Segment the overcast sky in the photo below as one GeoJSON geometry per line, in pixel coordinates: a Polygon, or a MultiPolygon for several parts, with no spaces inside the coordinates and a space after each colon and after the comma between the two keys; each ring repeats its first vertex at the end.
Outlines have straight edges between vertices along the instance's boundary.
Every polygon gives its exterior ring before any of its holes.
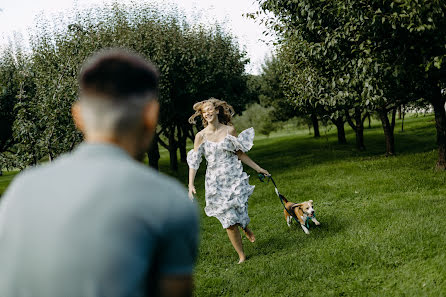
{"type": "MultiPolygon", "coordinates": [[[[273,45],[268,45],[261,40],[270,40],[263,36],[264,27],[254,21],[241,16],[245,13],[254,12],[259,8],[255,0],[170,0],[166,1],[160,0],[151,0],[164,5],[169,5],[169,3],[175,3],[182,9],[183,9],[188,17],[198,19],[202,22],[207,23],[214,23],[216,20],[224,24],[232,33],[238,37],[240,45],[245,48],[251,61],[246,70],[251,73],[258,73],[266,55],[270,55],[273,49],[273,45]]],[[[65,11],[75,6],[82,8],[91,5],[114,2],[111,0],[0,0],[0,11],[0,46],[6,44],[8,40],[15,32],[19,32],[27,39],[27,28],[32,28],[36,14],[43,12],[49,16],[65,11]]],[[[130,2],[126,0],[122,0],[118,2],[130,2]]]]}

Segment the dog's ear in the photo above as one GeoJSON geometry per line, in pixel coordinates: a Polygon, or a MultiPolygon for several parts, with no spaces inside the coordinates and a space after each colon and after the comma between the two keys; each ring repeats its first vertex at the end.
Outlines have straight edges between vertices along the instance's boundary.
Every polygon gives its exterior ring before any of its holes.
{"type": "Polygon", "coordinates": [[[309,203],[313,203],[313,200],[309,200],[309,203]]]}
{"type": "Polygon", "coordinates": [[[295,212],[298,212],[300,209],[302,212],[303,204],[304,203],[299,203],[294,205],[293,204],[293,208],[295,212]]]}

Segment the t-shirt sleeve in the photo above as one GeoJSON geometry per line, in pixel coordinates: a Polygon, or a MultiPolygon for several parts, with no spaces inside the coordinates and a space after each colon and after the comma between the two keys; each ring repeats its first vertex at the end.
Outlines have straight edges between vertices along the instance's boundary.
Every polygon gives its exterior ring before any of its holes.
{"type": "Polygon", "coordinates": [[[162,240],[159,263],[161,263],[160,271],[162,275],[189,275],[193,273],[194,266],[197,256],[199,232],[199,226],[197,208],[195,203],[190,201],[185,195],[183,201],[172,206],[171,216],[167,219],[164,231],[162,236],[162,240]]]}

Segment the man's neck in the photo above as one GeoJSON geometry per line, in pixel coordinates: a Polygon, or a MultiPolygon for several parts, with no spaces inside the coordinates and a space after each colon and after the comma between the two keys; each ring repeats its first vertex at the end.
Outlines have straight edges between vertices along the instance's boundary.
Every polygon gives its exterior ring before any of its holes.
{"type": "Polygon", "coordinates": [[[128,153],[132,158],[135,158],[137,153],[133,145],[132,145],[128,142],[118,139],[118,138],[105,135],[91,134],[89,135],[85,135],[85,141],[86,143],[97,144],[108,144],[120,147],[122,149],[128,153]]]}

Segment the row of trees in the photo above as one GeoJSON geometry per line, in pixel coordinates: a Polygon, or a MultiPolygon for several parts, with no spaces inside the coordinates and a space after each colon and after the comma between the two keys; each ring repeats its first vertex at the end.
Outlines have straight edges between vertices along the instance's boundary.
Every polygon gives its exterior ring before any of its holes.
{"type": "Polygon", "coordinates": [[[29,52],[17,46],[11,46],[0,56],[0,114],[1,125],[0,142],[0,163],[19,168],[35,164],[40,160],[47,157],[51,160],[62,153],[69,151],[83,139],[75,128],[70,115],[70,109],[77,96],[77,77],[80,65],[92,53],[102,48],[113,47],[130,48],[140,53],[158,65],[161,73],[160,94],[161,113],[159,127],[152,148],[148,153],[150,166],[158,168],[159,144],[169,150],[171,169],[176,170],[178,166],[177,154],[179,150],[181,161],[186,162],[186,139],[194,139],[194,130],[187,120],[192,113],[192,104],[212,96],[226,100],[240,111],[252,97],[246,87],[248,78],[244,70],[248,60],[233,36],[217,25],[208,27],[198,24],[190,24],[178,10],[155,8],[154,4],[145,2],[141,4],[123,5],[117,3],[75,12],[69,21],[50,22],[42,16],[31,35],[29,52]]]}
{"type": "Polygon", "coordinates": [[[337,1],[313,0],[258,0],[264,14],[259,13],[250,15],[268,25],[277,34],[279,46],[277,52],[277,57],[273,58],[267,68],[277,74],[277,82],[280,86],[276,106],[284,106],[283,110],[295,110],[312,118],[315,126],[318,118],[329,118],[338,129],[339,142],[345,142],[344,123],[348,123],[356,131],[356,144],[359,149],[365,149],[363,135],[364,121],[372,112],[377,113],[381,120],[386,140],[386,151],[388,155],[394,154],[394,131],[396,110],[401,106],[416,105],[431,105],[435,112],[439,158],[436,167],[446,169],[446,120],[444,107],[446,99],[442,91],[446,86],[446,2],[440,0],[428,1],[394,0],[375,1],[357,0],[337,1]]]}

